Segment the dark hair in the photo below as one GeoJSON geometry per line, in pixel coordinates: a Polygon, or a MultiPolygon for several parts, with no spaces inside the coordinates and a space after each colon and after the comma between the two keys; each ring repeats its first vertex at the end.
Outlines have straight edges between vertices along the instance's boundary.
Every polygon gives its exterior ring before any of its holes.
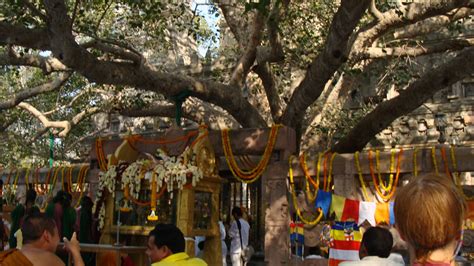
{"type": "Polygon", "coordinates": [[[390,254],[393,244],[393,239],[392,235],[389,230],[381,227],[371,227],[364,233],[361,244],[363,244],[369,256],[377,256],[383,258],[387,258],[390,254]]]}
{"type": "Polygon", "coordinates": [[[171,224],[160,224],[162,223],[156,225],[154,229],[150,232],[149,237],[154,236],[154,242],[157,247],[160,248],[163,246],[167,246],[173,254],[183,252],[185,251],[185,241],[183,233],[175,225],[171,224]]]}
{"type": "Polygon", "coordinates": [[[242,214],[242,210],[241,208],[236,206],[236,207],[233,208],[231,212],[233,216],[242,217],[243,213],[242,214]]]}
{"type": "Polygon", "coordinates": [[[22,234],[23,238],[24,245],[37,240],[42,236],[45,230],[54,235],[58,232],[55,232],[56,224],[53,218],[48,217],[44,214],[39,213],[35,213],[30,215],[26,216],[21,227],[22,234]]]}
{"type": "Polygon", "coordinates": [[[26,197],[25,205],[27,205],[28,202],[34,203],[36,199],[37,195],[36,191],[34,189],[30,188],[27,190],[26,197]]]}

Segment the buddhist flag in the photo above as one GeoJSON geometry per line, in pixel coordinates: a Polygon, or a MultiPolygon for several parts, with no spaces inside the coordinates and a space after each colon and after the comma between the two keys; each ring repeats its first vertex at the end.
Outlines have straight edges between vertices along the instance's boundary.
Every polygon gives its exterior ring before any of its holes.
{"type": "Polygon", "coordinates": [[[381,203],[377,203],[376,205],[375,218],[376,224],[384,223],[388,225],[390,222],[389,207],[389,203],[387,202],[383,202],[381,203]]]}
{"type": "Polygon", "coordinates": [[[331,237],[329,255],[329,266],[336,265],[344,261],[359,261],[359,254],[360,242],[362,238],[359,228],[355,222],[336,222],[331,228],[331,237]]]}
{"type": "Polygon", "coordinates": [[[304,224],[300,222],[291,222],[290,225],[290,241],[292,245],[296,248],[296,255],[299,256],[303,256],[304,236],[304,224]]]}
{"type": "Polygon", "coordinates": [[[345,202],[343,212],[341,219],[341,221],[347,221],[349,220],[357,222],[359,219],[359,206],[360,202],[356,200],[348,199],[346,199],[345,202]]]}
{"type": "Polygon", "coordinates": [[[394,225],[395,223],[394,207],[394,202],[390,202],[389,205],[389,211],[390,221],[390,225],[394,225]]]}
{"type": "Polygon", "coordinates": [[[325,217],[328,217],[328,212],[330,208],[332,196],[331,192],[327,192],[323,190],[318,190],[318,194],[315,203],[316,208],[321,208],[325,217]]]}
{"type": "Polygon", "coordinates": [[[331,204],[330,213],[333,213],[334,211],[336,218],[336,220],[341,220],[342,214],[343,214],[344,204],[346,199],[344,197],[337,195],[333,194],[332,196],[332,200],[331,204]]]}
{"type": "Polygon", "coordinates": [[[359,218],[358,223],[359,225],[363,223],[366,219],[372,226],[376,225],[375,219],[376,203],[374,202],[369,202],[361,201],[359,205],[359,218]]]}

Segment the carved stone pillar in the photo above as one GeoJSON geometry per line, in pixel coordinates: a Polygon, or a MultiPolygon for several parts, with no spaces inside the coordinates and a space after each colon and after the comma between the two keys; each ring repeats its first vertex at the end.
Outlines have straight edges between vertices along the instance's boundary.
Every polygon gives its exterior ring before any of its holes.
{"type": "Polygon", "coordinates": [[[263,202],[265,210],[265,259],[266,265],[286,265],[289,260],[289,225],[290,219],[288,211],[289,209],[289,203],[287,197],[288,192],[286,179],[288,171],[288,164],[286,160],[285,160],[268,165],[267,169],[263,176],[263,202]]]}

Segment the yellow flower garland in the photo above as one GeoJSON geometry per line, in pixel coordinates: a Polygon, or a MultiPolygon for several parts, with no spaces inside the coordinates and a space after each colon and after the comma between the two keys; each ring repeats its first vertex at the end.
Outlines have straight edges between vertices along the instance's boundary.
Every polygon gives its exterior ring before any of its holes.
{"type": "Polygon", "coordinates": [[[417,156],[418,148],[416,147],[413,152],[413,173],[416,178],[418,176],[417,161],[417,156]]]}
{"type": "Polygon", "coordinates": [[[25,183],[25,187],[28,187],[29,181],[29,176],[31,168],[30,167],[26,169],[26,172],[24,177],[25,183]]]}
{"type": "Polygon", "coordinates": [[[290,188],[290,192],[292,196],[293,205],[295,209],[296,213],[302,222],[309,225],[314,225],[318,224],[321,219],[323,215],[322,209],[318,208],[319,214],[314,220],[306,220],[301,213],[299,206],[298,206],[296,194],[294,186],[294,181],[292,165],[293,156],[290,156],[289,161],[289,168],[290,188]]]}
{"type": "Polygon", "coordinates": [[[363,194],[363,197],[365,201],[369,201],[369,198],[367,192],[366,186],[361,169],[359,159],[359,151],[356,151],[354,155],[354,159],[356,167],[361,185],[363,194]]]}
{"type": "Polygon", "coordinates": [[[89,168],[90,167],[86,165],[81,167],[78,175],[77,182],[77,186],[76,190],[80,188],[80,194],[78,199],[75,205],[75,208],[79,207],[81,203],[81,199],[83,198],[84,190],[85,192],[84,182],[86,178],[85,178],[88,172],[89,168]]]}
{"type": "MultiPolygon", "coordinates": [[[[309,202],[313,202],[316,199],[319,187],[319,171],[316,175],[316,181],[313,180],[309,173],[309,171],[306,162],[306,155],[303,153],[300,158],[300,164],[302,168],[303,172],[305,176],[305,180],[306,196],[309,202]],[[312,192],[310,188],[309,183],[311,183],[314,187],[314,193],[312,192]]],[[[320,166],[320,162],[319,160],[318,162],[318,166],[320,166]]],[[[320,170],[319,169],[318,167],[316,171],[320,170]]],[[[319,159],[320,160],[321,156],[319,159]]]]}
{"type": "Polygon", "coordinates": [[[61,168],[65,168],[63,167],[57,167],[55,170],[53,177],[53,182],[52,180],[51,186],[48,193],[49,195],[53,195],[52,194],[57,182],[57,177],[61,168]]]}
{"type": "Polygon", "coordinates": [[[384,184],[380,170],[380,160],[379,155],[380,157],[380,151],[378,150],[376,150],[376,170],[378,175],[379,183],[379,184],[384,191],[390,191],[392,188],[393,184],[393,180],[394,164],[395,150],[393,149],[391,149],[390,165],[389,172],[390,172],[389,176],[389,180],[387,185],[384,184]]]}
{"type": "Polygon", "coordinates": [[[460,192],[467,201],[473,200],[474,198],[474,196],[467,196],[464,192],[461,182],[460,174],[457,170],[457,163],[455,155],[454,147],[452,145],[450,148],[450,154],[453,166],[454,171],[453,176],[454,176],[456,181],[455,183],[457,186],[460,192]]]}
{"type": "Polygon", "coordinates": [[[433,147],[431,149],[431,155],[434,168],[436,174],[439,174],[438,166],[437,164],[436,153],[436,149],[437,148],[433,147]]]}
{"type": "Polygon", "coordinates": [[[240,168],[236,162],[233,154],[228,133],[229,129],[225,129],[221,131],[222,140],[225,157],[230,170],[235,177],[242,182],[247,183],[252,183],[256,181],[261,175],[265,170],[271,157],[272,152],[277,138],[277,134],[279,129],[281,125],[272,126],[267,145],[261,160],[259,162],[255,168],[248,171],[240,169],[240,168]]]}
{"type": "Polygon", "coordinates": [[[328,174],[328,178],[327,187],[326,186],[325,191],[330,191],[331,186],[330,186],[332,179],[333,163],[334,159],[337,154],[338,153],[333,153],[330,160],[329,170],[328,174]]]}

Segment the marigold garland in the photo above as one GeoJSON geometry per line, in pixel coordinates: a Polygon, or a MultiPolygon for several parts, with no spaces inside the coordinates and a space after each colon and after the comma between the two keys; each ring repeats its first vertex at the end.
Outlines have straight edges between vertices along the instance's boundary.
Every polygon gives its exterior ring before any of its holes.
{"type": "Polygon", "coordinates": [[[316,199],[319,187],[319,176],[320,175],[316,174],[318,180],[314,181],[309,172],[306,162],[306,156],[303,152],[300,158],[300,165],[302,169],[305,176],[305,190],[306,196],[309,202],[313,202],[316,199]],[[312,192],[309,183],[311,183],[314,188],[314,192],[312,192]]]}
{"type": "Polygon", "coordinates": [[[365,201],[369,201],[369,197],[368,197],[366,185],[364,180],[360,164],[359,159],[359,151],[356,151],[354,155],[354,159],[355,165],[358,173],[359,179],[360,184],[361,182],[362,192],[363,192],[362,194],[365,201]]]}
{"type": "Polygon", "coordinates": [[[104,152],[103,147],[103,142],[102,138],[98,137],[100,138],[96,139],[95,145],[97,158],[98,160],[100,170],[105,172],[108,169],[107,162],[104,152]]]}
{"type": "Polygon", "coordinates": [[[57,167],[55,170],[53,177],[53,179],[50,187],[48,191],[49,196],[51,196],[53,192],[57,182],[57,177],[59,173],[59,171],[63,168],[65,167],[57,167]]]}
{"type": "Polygon", "coordinates": [[[436,153],[436,149],[437,148],[433,147],[431,149],[431,155],[434,168],[436,174],[439,174],[438,166],[437,164],[436,153]]]}
{"type": "Polygon", "coordinates": [[[416,178],[418,175],[417,158],[417,156],[418,148],[416,147],[413,152],[413,173],[416,178]]]}
{"type": "Polygon", "coordinates": [[[395,149],[391,149],[391,153],[389,171],[389,180],[387,185],[384,184],[380,170],[380,151],[378,150],[376,150],[376,169],[378,176],[379,183],[384,191],[390,191],[392,187],[393,183],[394,162],[395,153],[395,149]]]}
{"type": "Polygon", "coordinates": [[[451,160],[452,162],[454,171],[453,175],[457,181],[455,183],[459,190],[462,195],[467,201],[474,200],[474,196],[467,196],[464,192],[463,187],[462,189],[462,184],[459,171],[457,171],[457,163],[455,155],[455,151],[453,146],[451,146],[450,149],[451,160]]]}
{"type": "Polygon", "coordinates": [[[319,214],[314,220],[306,220],[301,213],[299,206],[298,206],[296,194],[294,186],[294,181],[292,165],[293,156],[290,156],[289,161],[289,168],[290,188],[290,192],[292,196],[293,205],[295,209],[296,213],[302,222],[309,225],[314,225],[318,224],[321,219],[323,215],[321,208],[318,208],[319,214]]]}
{"type": "Polygon", "coordinates": [[[450,170],[449,169],[449,163],[447,157],[446,152],[443,146],[442,148],[441,146],[440,151],[442,160],[447,177],[451,178],[456,185],[456,180],[454,178],[451,174],[450,170]]]}
{"type": "Polygon", "coordinates": [[[77,184],[76,193],[78,188],[79,190],[80,188],[80,194],[76,202],[75,207],[76,208],[80,206],[81,202],[85,189],[84,183],[89,169],[89,166],[86,165],[81,167],[78,175],[77,182],[76,180],[77,184]]]}
{"type": "Polygon", "coordinates": [[[271,157],[272,152],[277,138],[278,131],[281,125],[274,125],[271,129],[266,147],[263,155],[261,159],[255,168],[248,171],[241,169],[236,162],[233,153],[230,141],[229,134],[229,130],[227,129],[222,130],[221,133],[223,148],[227,164],[232,173],[236,178],[242,182],[247,183],[252,183],[256,181],[262,174],[265,170],[271,157]]]}
{"type": "Polygon", "coordinates": [[[376,193],[381,197],[383,201],[388,202],[394,194],[395,193],[398,182],[400,171],[401,157],[404,149],[400,149],[398,156],[397,163],[396,178],[391,191],[385,191],[389,193],[388,195],[384,195],[384,194],[381,190],[379,184],[377,184],[377,179],[376,179],[374,174],[373,173],[373,167],[371,161],[371,153],[369,149],[369,165],[371,169],[371,173],[376,193]]]}
{"type": "Polygon", "coordinates": [[[332,173],[333,171],[333,163],[334,159],[337,154],[338,153],[333,153],[331,156],[329,168],[328,177],[327,188],[326,186],[325,191],[327,191],[327,192],[331,190],[332,173]]]}
{"type": "Polygon", "coordinates": [[[16,193],[17,189],[17,185],[19,178],[20,172],[17,168],[16,173],[13,183],[13,188],[15,191],[16,193]]]}
{"type": "Polygon", "coordinates": [[[326,188],[327,178],[327,163],[329,154],[325,152],[324,154],[323,171],[323,190],[327,189],[326,188]]]}

